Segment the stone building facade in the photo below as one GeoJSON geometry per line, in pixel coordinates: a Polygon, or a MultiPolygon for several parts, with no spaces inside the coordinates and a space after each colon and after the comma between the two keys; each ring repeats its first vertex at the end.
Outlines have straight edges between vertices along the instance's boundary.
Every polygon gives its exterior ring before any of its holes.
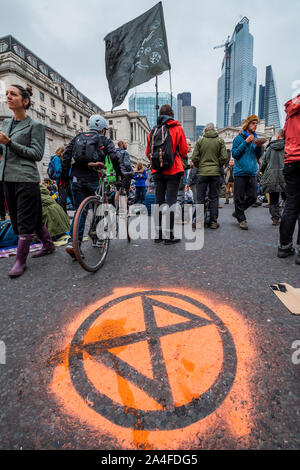
{"type": "Polygon", "coordinates": [[[29,85],[33,88],[32,108],[28,111],[28,115],[45,126],[46,132],[46,142],[44,158],[39,164],[40,173],[42,178],[46,178],[48,164],[51,156],[59,146],[66,144],[78,133],[87,129],[88,119],[93,114],[103,114],[103,110],[87,98],[68,81],[40,59],[12,36],[0,37],[0,126],[4,118],[13,116],[7,105],[5,93],[8,86],[12,84],[18,84],[25,87],[29,85]]]}
{"type": "Polygon", "coordinates": [[[151,129],[146,116],[142,116],[137,112],[130,112],[125,109],[112,112],[105,112],[104,116],[108,123],[109,127],[109,131],[108,135],[114,142],[116,146],[120,140],[126,141],[128,148],[128,152],[130,156],[133,167],[140,161],[146,165],[150,164],[146,156],[147,136],[151,129]]]}

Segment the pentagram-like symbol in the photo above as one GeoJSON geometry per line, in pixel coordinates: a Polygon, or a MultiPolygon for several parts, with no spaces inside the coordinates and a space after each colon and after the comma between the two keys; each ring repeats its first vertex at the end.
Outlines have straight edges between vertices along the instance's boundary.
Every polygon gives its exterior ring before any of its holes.
{"type": "Polygon", "coordinates": [[[93,312],[83,323],[74,335],[70,350],[77,348],[78,354],[69,356],[69,367],[71,379],[77,392],[92,409],[115,424],[127,428],[151,431],[180,429],[188,426],[203,419],[215,411],[223,402],[230,391],[236,377],[237,359],[236,350],[231,333],[220,318],[208,307],[194,299],[175,292],[157,291],[134,292],[135,293],[114,299],[93,312]],[[209,325],[214,325],[217,329],[222,342],[223,350],[223,362],[221,370],[213,385],[204,393],[187,404],[182,406],[175,406],[160,339],[169,335],[190,330],[198,330],[209,325]],[[84,351],[95,360],[100,362],[130,383],[137,387],[162,406],[160,410],[139,410],[120,405],[104,394],[99,392],[87,376],[84,366],[84,351]],[[140,297],[142,301],[145,325],[145,331],[135,333],[85,344],[84,338],[95,321],[105,312],[112,307],[134,297],[140,297]],[[114,348],[122,347],[147,340],[150,353],[153,373],[153,379],[147,377],[132,366],[115,355],[110,351],[114,348]],[[168,326],[158,327],[154,312],[154,307],[159,307],[182,317],[184,321],[168,326]],[[204,312],[204,318],[189,311],[166,303],[159,300],[159,296],[176,298],[184,301],[204,312]]]}

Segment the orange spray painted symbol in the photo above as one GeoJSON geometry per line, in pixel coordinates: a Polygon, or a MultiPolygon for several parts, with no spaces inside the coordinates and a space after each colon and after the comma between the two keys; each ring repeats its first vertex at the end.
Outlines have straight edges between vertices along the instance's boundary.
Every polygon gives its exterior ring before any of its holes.
{"type": "Polygon", "coordinates": [[[216,304],[203,296],[190,292],[134,289],[119,291],[115,295],[88,308],[71,327],[73,335],[65,354],[52,357],[51,362],[57,365],[52,388],[67,411],[93,427],[118,437],[121,447],[134,448],[176,448],[190,446],[196,436],[203,431],[209,432],[217,417],[230,432],[241,437],[248,436],[251,427],[245,404],[239,408],[239,404],[233,397],[242,392],[241,400],[249,404],[249,391],[243,370],[238,369],[243,363],[242,355],[246,352],[248,362],[252,360],[251,349],[247,335],[247,327],[236,313],[227,306],[216,304]],[[229,414],[230,402],[235,404],[229,414]]]}

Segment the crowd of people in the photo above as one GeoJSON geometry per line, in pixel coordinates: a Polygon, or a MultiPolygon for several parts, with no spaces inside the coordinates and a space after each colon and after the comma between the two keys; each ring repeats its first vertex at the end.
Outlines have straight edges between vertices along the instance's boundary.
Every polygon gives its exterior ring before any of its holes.
{"type": "MultiPolygon", "coordinates": [[[[209,211],[209,228],[215,230],[219,228],[219,202],[222,188],[228,205],[233,195],[235,209],[232,215],[237,221],[241,230],[249,230],[246,211],[258,201],[258,190],[268,195],[272,224],[280,227],[280,243],[278,249],[278,258],[284,258],[297,254],[296,263],[300,265],[300,232],[297,241],[297,253],[293,245],[293,237],[297,219],[300,225],[300,95],[286,104],[287,117],[285,128],[279,131],[275,139],[267,144],[267,139],[257,138],[258,117],[254,115],[248,117],[243,124],[242,130],[234,140],[231,153],[226,147],[213,123],[207,124],[203,136],[197,141],[190,162],[187,156],[191,150],[191,142],[187,139],[180,123],[174,119],[174,110],[168,104],[161,106],[156,126],[148,134],[146,154],[150,162],[147,169],[140,161],[134,170],[132,166],[125,141],[120,141],[117,148],[106,135],[108,124],[101,115],[93,115],[89,121],[89,131],[80,133],[66,146],[59,147],[51,159],[48,170],[49,180],[41,186],[37,163],[43,159],[45,144],[45,130],[43,125],[32,120],[25,112],[30,108],[32,91],[19,85],[11,85],[6,92],[8,106],[14,114],[13,118],[4,120],[0,134],[0,219],[5,220],[7,206],[14,232],[19,236],[16,259],[8,275],[12,278],[20,276],[24,273],[31,243],[35,235],[42,243],[42,249],[32,256],[38,258],[55,252],[54,239],[67,231],[71,235],[66,251],[70,256],[75,257],[73,245],[73,218],[71,225],[66,211],[71,208],[76,212],[84,198],[94,195],[99,183],[98,169],[111,167],[110,183],[119,191],[128,196],[134,191],[134,199],[137,204],[146,204],[147,187],[155,187],[156,205],[172,208],[178,203],[183,207],[188,192],[191,203],[204,205],[209,211]]],[[[163,232],[162,222],[163,212],[159,210],[156,225],[155,243],[175,244],[181,241],[174,236],[175,211],[171,210],[167,236],[163,232]]],[[[193,218],[193,226],[197,228],[197,219],[193,218]]]]}

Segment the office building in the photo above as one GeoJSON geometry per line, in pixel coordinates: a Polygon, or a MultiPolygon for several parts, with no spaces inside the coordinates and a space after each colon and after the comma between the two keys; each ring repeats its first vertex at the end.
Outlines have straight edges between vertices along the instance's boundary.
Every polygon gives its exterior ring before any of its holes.
{"type": "Polygon", "coordinates": [[[266,68],[266,75],[265,86],[260,85],[259,102],[259,119],[265,119],[267,127],[268,126],[274,125],[277,132],[281,128],[281,122],[280,118],[276,86],[273,71],[271,65],[266,68]]]}
{"type": "MultiPolygon", "coordinates": [[[[146,117],[151,128],[155,126],[157,122],[156,97],[156,92],[146,92],[144,93],[136,93],[132,94],[129,98],[129,111],[132,112],[136,111],[142,116],[146,116],[146,117]]],[[[175,119],[177,119],[178,112],[177,109],[177,99],[173,96],[171,100],[171,94],[164,92],[159,92],[158,97],[158,103],[159,109],[162,105],[167,104],[172,105],[174,112],[175,119]]]]}
{"type": "Polygon", "coordinates": [[[249,30],[249,20],[245,16],[237,25],[231,38],[225,43],[225,54],[222,66],[222,74],[218,81],[217,116],[217,127],[222,128],[229,126],[238,126],[250,115],[255,113],[256,103],[257,70],[253,63],[253,55],[254,39],[249,30]]]}

